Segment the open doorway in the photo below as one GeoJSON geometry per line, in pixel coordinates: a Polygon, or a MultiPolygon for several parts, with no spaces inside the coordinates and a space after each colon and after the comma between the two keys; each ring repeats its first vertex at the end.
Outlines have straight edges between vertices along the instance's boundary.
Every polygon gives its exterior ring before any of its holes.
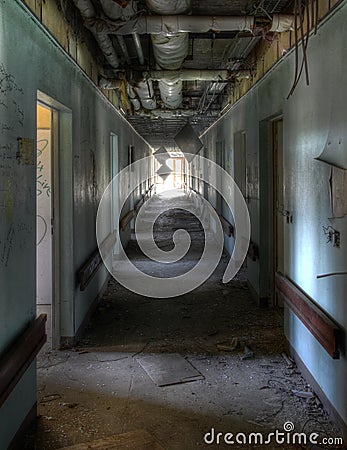
{"type": "Polygon", "coordinates": [[[58,248],[56,240],[57,237],[54,228],[54,213],[58,213],[54,206],[57,204],[57,193],[54,189],[56,168],[54,158],[56,152],[57,142],[57,111],[39,102],[37,104],[37,155],[36,178],[36,240],[37,244],[36,251],[36,295],[37,313],[38,315],[43,313],[47,315],[47,342],[49,347],[52,347],[57,332],[56,327],[56,317],[54,287],[55,283],[54,274],[54,253],[58,248]]]}
{"type": "MultiPolygon", "coordinates": [[[[111,203],[111,233],[117,229],[119,225],[119,185],[117,181],[112,184],[112,189],[111,194],[112,198],[111,203]]],[[[110,133],[110,150],[111,172],[111,180],[113,180],[117,175],[119,171],[119,157],[118,136],[114,133],[110,133]]],[[[120,251],[119,246],[120,244],[117,239],[113,248],[113,258],[117,261],[120,251]]]]}
{"type": "MultiPolygon", "coordinates": [[[[273,265],[274,273],[279,272],[284,274],[284,233],[285,221],[290,219],[284,206],[283,167],[283,118],[279,117],[272,121],[272,140],[273,162],[273,221],[274,236],[273,245],[273,265]]],[[[274,304],[277,306],[283,306],[283,301],[277,294],[275,287],[273,285],[274,299],[274,304]]]]}
{"type": "MultiPolygon", "coordinates": [[[[156,174],[156,192],[158,193],[170,190],[177,189],[183,189],[185,185],[184,183],[185,177],[185,170],[186,168],[185,163],[185,159],[182,157],[171,157],[166,160],[165,164],[170,168],[172,172],[170,174],[166,174],[162,177],[156,174]]],[[[155,159],[155,172],[161,167],[161,164],[155,159]]]]}

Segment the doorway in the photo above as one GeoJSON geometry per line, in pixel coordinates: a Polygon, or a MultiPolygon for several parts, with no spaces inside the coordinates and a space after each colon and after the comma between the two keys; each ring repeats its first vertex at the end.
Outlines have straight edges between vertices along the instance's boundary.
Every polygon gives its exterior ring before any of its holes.
{"type": "MultiPolygon", "coordinates": [[[[273,267],[274,275],[277,271],[284,275],[284,257],[285,221],[290,219],[284,205],[283,165],[283,118],[279,117],[272,121],[272,141],[273,163],[273,227],[274,231],[273,248],[273,267]]],[[[277,306],[283,306],[283,301],[278,297],[274,281],[273,279],[274,305],[277,306]]]]}
{"type": "Polygon", "coordinates": [[[246,185],[247,173],[246,175],[247,160],[246,133],[245,131],[242,131],[234,133],[234,179],[237,185],[245,198],[247,197],[246,192],[246,185]]]}
{"type": "MultiPolygon", "coordinates": [[[[112,198],[111,203],[111,233],[117,229],[119,225],[119,182],[112,182],[112,187],[111,194],[112,198]]],[[[119,171],[119,156],[118,139],[118,135],[111,133],[110,136],[110,149],[111,171],[111,180],[113,180],[117,175],[119,171]]],[[[117,238],[113,250],[113,256],[115,260],[120,253],[119,246],[120,244],[117,238]]]]}
{"type": "Polygon", "coordinates": [[[54,214],[58,212],[55,207],[58,204],[57,193],[54,188],[55,183],[56,163],[55,159],[57,144],[57,111],[37,101],[37,155],[36,178],[36,290],[36,302],[38,315],[43,313],[47,315],[47,344],[52,349],[55,337],[58,332],[56,328],[55,291],[55,274],[54,254],[58,248],[56,239],[54,214]]]}

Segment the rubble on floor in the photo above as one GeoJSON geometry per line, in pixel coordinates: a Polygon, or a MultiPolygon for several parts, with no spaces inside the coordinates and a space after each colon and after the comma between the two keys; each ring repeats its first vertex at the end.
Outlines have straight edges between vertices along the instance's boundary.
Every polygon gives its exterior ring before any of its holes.
{"type": "MultiPolygon", "coordinates": [[[[247,287],[242,272],[231,283],[221,284],[221,278],[229,256],[223,255],[221,262],[211,278],[193,292],[179,297],[167,299],[154,299],[142,297],[127,290],[112,279],[83,338],[76,348],[59,352],[40,354],[38,365],[38,410],[40,415],[35,429],[27,437],[27,449],[45,450],[71,446],[141,429],[146,430],[164,450],[189,450],[208,447],[203,437],[213,428],[217,432],[228,433],[272,432],[276,429],[281,430],[289,420],[297,431],[318,432],[322,436],[338,436],[338,432],[334,427],[320,402],[289,357],[281,356],[287,349],[283,331],[283,311],[279,308],[258,308],[247,287]],[[195,368],[200,377],[188,383],[165,386],[156,385],[139,363],[147,355],[167,356],[176,355],[195,368]]],[[[135,242],[131,242],[128,255],[141,265],[145,263],[135,242]]],[[[179,226],[192,220],[182,215],[170,225],[179,226]]],[[[255,449],[263,446],[232,445],[234,449],[255,449]]],[[[168,240],[166,228],[161,237],[159,228],[156,241],[168,240]]],[[[299,448],[274,444],[270,450],[299,448]]],[[[231,448],[222,444],[212,448],[231,448]]]]}

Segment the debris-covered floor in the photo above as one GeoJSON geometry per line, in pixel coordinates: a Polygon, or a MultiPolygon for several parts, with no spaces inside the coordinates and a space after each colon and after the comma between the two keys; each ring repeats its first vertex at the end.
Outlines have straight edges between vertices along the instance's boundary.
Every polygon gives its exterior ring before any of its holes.
{"type": "MultiPolygon", "coordinates": [[[[226,448],[251,449],[263,447],[255,445],[204,444],[204,435],[214,428],[215,432],[228,433],[273,432],[277,429],[283,431],[284,422],[293,422],[297,431],[318,432],[322,438],[326,433],[332,436],[338,435],[314,394],[294,366],[281,355],[287,350],[283,334],[283,313],[281,309],[259,309],[253,300],[242,273],[230,283],[222,284],[220,280],[228,259],[225,254],[211,278],[192,293],[172,299],[153,299],[137,295],[127,290],[114,281],[110,281],[106,292],[82,341],[75,349],[41,354],[38,363],[38,427],[28,435],[26,448],[56,449],[144,428],[165,450],[189,450],[197,448],[226,448]],[[165,385],[180,380],[180,373],[187,366],[191,382],[165,385]]],[[[195,250],[198,256],[203,241],[198,223],[182,212],[174,217],[169,213],[162,217],[156,230],[156,241],[167,241],[170,228],[178,228],[187,223],[194,228],[195,250]]],[[[129,247],[129,254],[140,266],[145,262],[133,241],[129,247]]],[[[308,446],[277,445],[273,443],[264,448],[277,449],[312,448],[308,446]]],[[[163,209],[166,200],[158,195],[152,205],[163,209]]],[[[169,265],[162,265],[160,271],[170,271],[169,265]]]]}

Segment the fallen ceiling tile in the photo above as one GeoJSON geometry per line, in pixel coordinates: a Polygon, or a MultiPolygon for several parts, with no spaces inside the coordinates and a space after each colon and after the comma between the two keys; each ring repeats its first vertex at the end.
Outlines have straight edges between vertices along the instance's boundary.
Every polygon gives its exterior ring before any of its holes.
{"type": "Polygon", "coordinates": [[[200,380],[204,379],[203,375],[199,372],[185,359],[179,354],[147,354],[136,358],[138,362],[157,386],[164,386],[183,383],[200,380]]]}

